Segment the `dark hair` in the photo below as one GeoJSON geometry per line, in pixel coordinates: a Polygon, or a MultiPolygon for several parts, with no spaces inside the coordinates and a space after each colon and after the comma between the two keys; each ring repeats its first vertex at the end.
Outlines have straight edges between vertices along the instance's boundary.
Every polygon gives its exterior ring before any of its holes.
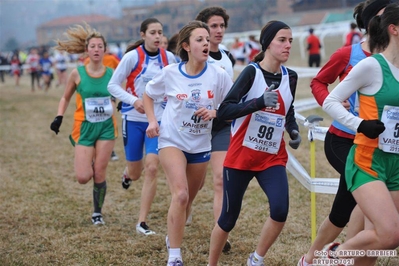
{"type": "MultiPolygon", "coordinates": [[[[147,30],[149,25],[154,23],[158,23],[162,25],[163,27],[163,25],[158,19],[154,18],[148,18],[142,22],[140,28],[140,32],[145,33],[147,30]]],[[[139,46],[145,42],[143,41],[145,40],[141,39],[132,44],[127,46],[125,53],[126,53],[137,48],[139,46]]]]}
{"type": "Polygon", "coordinates": [[[310,28],[309,31],[310,34],[313,34],[314,30],[313,28],[310,28]]]}
{"type": "Polygon", "coordinates": [[[357,24],[353,22],[351,23],[350,24],[350,28],[353,30],[357,28],[357,24]]]}
{"type": "Polygon", "coordinates": [[[176,55],[177,53],[176,48],[177,50],[177,46],[179,34],[177,33],[173,35],[169,40],[167,50],[171,52],[176,55]]]}
{"type": "Polygon", "coordinates": [[[177,49],[178,53],[177,53],[180,57],[182,61],[188,61],[188,52],[182,48],[184,42],[185,43],[190,44],[190,40],[189,40],[193,30],[197,29],[198,28],[205,28],[208,32],[209,33],[210,32],[209,28],[207,24],[201,21],[196,21],[196,20],[190,22],[183,27],[179,32],[178,45],[177,49]]]}
{"type": "Polygon", "coordinates": [[[369,23],[370,39],[369,38],[370,51],[375,52],[381,52],[386,49],[389,44],[390,40],[390,35],[388,31],[389,25],[393,24],[399,26],[399,3],[392,3],[385,7],[384,13],[379,16],[374,16],[369,23]]]}
{"type": "Polygon", "coordinates": [[[137,41],[131,44],[130,44],[126,47],[125,54],[135,49],[144,43],[144,41],[145,40],[141,39],[137,41]]]}
{"type": "Polygon", "coordinates": [[[214,16],[221,16],[224,20],[225,25],[226,29],[228,27],[229,15],[227,14],[225,9],[221,7],[213,6],[215,7],[208,7],[204,9],[201,11],[200,12],[195,19],[196,20],[201,21],[207,23],[210,18],[214,16]]]}
{"type": "Polygon", "coordinates": [[[363,2],[362,2],[355,6],[353,16],[359,29],[364,29],[368,34],[368,30],[369,22],[380,10],[384,8],[390,3],[391,3],[391,0],[367,0],[363,2]]]}

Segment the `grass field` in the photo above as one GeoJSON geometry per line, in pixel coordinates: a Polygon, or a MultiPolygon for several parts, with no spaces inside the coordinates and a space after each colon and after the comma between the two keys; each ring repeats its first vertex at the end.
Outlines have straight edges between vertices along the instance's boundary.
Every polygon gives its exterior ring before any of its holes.
{"type": "MultiPolygon", "coordinates": [[[[92,209],[92,184],[79,185],[74,177],[73,166],[73,149],[68,139],[72,126],[74,106],[73,101],[67,111],[59,134],[55,135],[48,127],[56,114],[58,103],[63,91],[55,86],[46,94],[42,91],[30,92],[28,76],[23,76],[20,88],[15,88],[12,78],[8,76],[5,84],[0,85],[0,265],[165,265],[167,257],[164,239],[166,234],[166,218],[170,200],[170,195],[163,172],[159,171],[158,190],[148,220],[149,226],[158,233],[152,236],[145,237],[137,235],[135,231],[139,209],[142,180],[136,181],[127,191],[121,188],[120,178],[125,164],[121,137],[117,140],[115,149],[121,160],[109,164],[107,175],[108,190],[103,211],[106,226],[94,227],[90,220],[92,209]]],[[[266,265],[295,265],[300,257],[310,245],[310,193],[294,178],[290,174],[290,211],[287,222],[279,238],[268,253],[265,261],[266,265]]],[[[257,183],[252,181],[246,193],[240,218],[229,238],[232,243],[232,251],[227,255],[222,255],[219,265],[245,265],[247,257],[255,248],[261,228],[269,213],[267,200],[257,183]]],[[[192,225],[186,228],[182,251],[185,265],[206,265],[211,231],[213,227],[212,202],[213,198],[211,172],[208,171],[205,186],[199,193],[194,203],[192,225]]],[[[337,175],[325,159],[322,142],[317,142],[317,177],[336,177],[337,175]]],[[[317,194],[317,225],[321,222],[328,213],[334,196],[317,194]]],[[[309,170],[309,146],[306,129],[301,128],[303,142],[299,150],[292,151],[305,168],[309,170]]],[[[298,87],[298,99],[310,97],[309,79],[302,79],[298,87]]],[[[328,127],[330,119],[318,108],[303,114],[305,116],[316,113],[327,119],[321,124],[328,127]]],[[[399,258],[379,259],[379,265],[399,265],[399,258]]],[[[339,239],[344,239],[345,230],[339,239]]]]}

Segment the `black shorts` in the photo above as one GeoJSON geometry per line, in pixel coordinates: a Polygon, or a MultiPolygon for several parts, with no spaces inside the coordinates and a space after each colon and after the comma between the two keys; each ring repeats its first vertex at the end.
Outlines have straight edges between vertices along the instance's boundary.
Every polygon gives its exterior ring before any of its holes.
{"type": "Polygon", "coordinates": [[[226,125],[228,126],[224,126],[221,130],[216,131],[212,131],[211,148],[211,152],[218,151],[227,151],[228,148],[230,143],[230,139],[231,129],[230,125],[226,125]]]}

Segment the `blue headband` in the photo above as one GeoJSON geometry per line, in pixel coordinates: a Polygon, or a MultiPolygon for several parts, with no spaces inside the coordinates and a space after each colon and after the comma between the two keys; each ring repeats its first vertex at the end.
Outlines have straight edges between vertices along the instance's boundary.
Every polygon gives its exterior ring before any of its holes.
{"type": "Polygon", "coordinates": [[[262,51],[266,51],[271,42],[274,38],[278,31],[285,28],[289,28],[289,26],[283,22],[279,21],[275,21],[268,26],[261,35],[261,39],[260,42],[262,46],[262,51]]]}

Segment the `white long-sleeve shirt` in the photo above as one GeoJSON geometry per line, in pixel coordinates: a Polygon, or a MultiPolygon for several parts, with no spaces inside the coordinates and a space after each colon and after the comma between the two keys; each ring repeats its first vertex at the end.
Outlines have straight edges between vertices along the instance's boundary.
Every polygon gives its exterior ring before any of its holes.
{"type": "MultiPolygon", "coordinates": [[[[342,102],[349,98],[351,94],[357,91],[366,95],[373,95],[378,92],[382,85],[383,81],[383,75],[381,67],[377,60],[372,57],[368,57],[359,62],[350,72],[347,77],[334,88],[325,100],[323,104],[323,110],[339,122],[345,125],[356,132],[363,119],[355,116],[349,112],[342,106],[342,102]]],[[[394,77],[399,81],[399,68],[396,67],[388,61],[387,62],[394,77]]],[[[385,60],[387,59],[382,55],[385,60]]]]}

